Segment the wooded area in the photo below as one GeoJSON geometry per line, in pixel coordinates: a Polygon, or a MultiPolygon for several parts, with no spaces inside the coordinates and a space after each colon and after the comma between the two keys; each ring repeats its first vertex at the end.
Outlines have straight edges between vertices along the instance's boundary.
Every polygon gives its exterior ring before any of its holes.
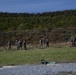
{"type": "Polygon", "coordinates": [[[61,42],[65,41],[65,38],[68,37],[70,38],[72,36],[76,36],[76,10],[66,10],[62,11],[52,12],[36,13],[30,13],[32,14],[26,13],[14,13],[0,12],[0,44],[2,44],[3,42],[3,44],[7,43],[8,40],[12,40],[12,44],[16,39],[22,39],[22,40],[26,38],[29,43],[30,41],[33,45],[33,43],[35,44],[39,42],[37,41],[41,38],[39,37],[43,37],[45,39],[47,37],[48,37],[50,42],[61,42]]]}
{"type": "Polygon", "coordinates": [[[28,30],[43,29],[43,28],[47,29],[62,28],[75,28],[76,26],[76,10],[66,10],[62,11],[52,12],[36,13],[37,14],[31,13],[32,14],[26,13],[14,13],[0,12],[0,31],[7,31],[22,30],[28,30]]]}

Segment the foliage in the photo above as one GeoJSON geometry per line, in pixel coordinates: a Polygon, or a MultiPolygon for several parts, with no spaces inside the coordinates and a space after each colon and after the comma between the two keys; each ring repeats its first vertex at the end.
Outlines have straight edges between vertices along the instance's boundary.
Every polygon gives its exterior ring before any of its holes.
{"type": "Polygon", "coordinates": [[[43,28],[50,28],[50,29],[54,28],[58,28],[62,27],[67,28],[72,27],[76,27],[76,20],[75,22],[76,18],[76,10],[65,10],[63,11],[50,12],[38,13],[34,14],[30,13],[32,14],[26,13],[14,13],[0,12],[0,31],[7,31],[22,30],[30,30],[37,29],[40,28],[38,29],[43,28]]]}

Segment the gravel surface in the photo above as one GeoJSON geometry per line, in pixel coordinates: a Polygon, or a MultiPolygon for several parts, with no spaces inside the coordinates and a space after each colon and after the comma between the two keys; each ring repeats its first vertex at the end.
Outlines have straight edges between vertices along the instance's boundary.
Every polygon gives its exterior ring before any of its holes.
{"type": "Polygon", "coordinates": [[[0,69],[0,75],[76,75],[76,63],[59,63],[57,64],[50,64],[44,65],[40,64],[30,65],[26,65],[12,66],[4,66],[1,68],[0,69]]]}

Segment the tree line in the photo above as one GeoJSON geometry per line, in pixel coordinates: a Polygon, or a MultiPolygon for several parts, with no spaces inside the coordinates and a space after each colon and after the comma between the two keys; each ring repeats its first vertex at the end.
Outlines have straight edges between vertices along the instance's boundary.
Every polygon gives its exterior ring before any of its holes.
{"type": "Polygon", "coordinates": [[[4,12],[0,12],[0,31],[8,31],[23,30],[33,30],[37,29],[38,30],[43,29],[47,29],[51,30],[49,29],[60,28],[75,28],[76,26],[76,10],[66,10],[62,11],[51,12],[37,13],[12,13],[4,12]]]}

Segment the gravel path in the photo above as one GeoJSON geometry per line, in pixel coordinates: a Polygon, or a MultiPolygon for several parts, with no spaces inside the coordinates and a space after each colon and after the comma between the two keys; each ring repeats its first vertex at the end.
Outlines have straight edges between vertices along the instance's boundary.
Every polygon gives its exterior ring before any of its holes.
{"type": "Polygon", "coordinates": [[[58,63],[60,64],[55,64],[41,65],[43,64],[35,65],[27,65],[13,66],[4,66],[1,68],[0,69],[0,75],[76,75],[76,63],[58,63]]]}

